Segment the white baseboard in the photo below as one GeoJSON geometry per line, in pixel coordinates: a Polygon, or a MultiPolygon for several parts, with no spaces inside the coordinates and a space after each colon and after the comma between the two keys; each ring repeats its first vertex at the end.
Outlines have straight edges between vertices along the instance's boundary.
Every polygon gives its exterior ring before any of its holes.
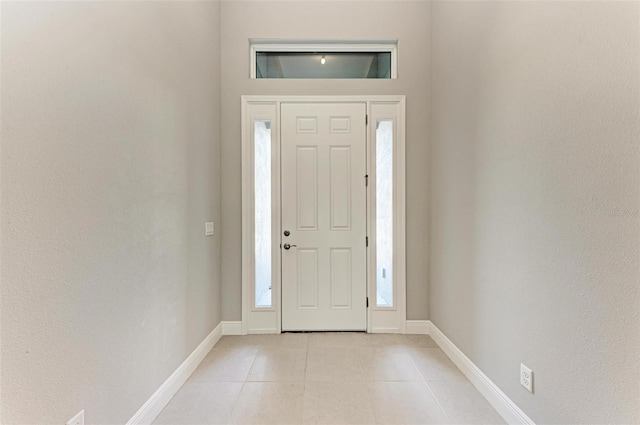
{"type": "Polygon", "coordinates": [[[406,320],[406,329],[405,333],[407,334],[430,335],[430,322],[427,320],[406,320]]]}
{"type": "Polygon", "coordinates": [[[213,347],[218,341],[222,335],[223,324],[219,323],[214,329],[154,393],[127,423],[127,425],[147,425],[152,423],[163,409],[182,386],[213,347]]]}
{"type": "Polygon", "coordinates": [[[246,333],[251,334],[276,334],[281,333],[277,330],[279,329],[271,328],[254,328],[256,329],[251,329],[246,333]]]}
{"type": "Polygon", "coordinates": [[[242,335],[242,322],[240,321],[223,321],[222,324],[222,335],[242,335]]]}
{"type": "Polygon", "coordinates": [[[505,420],[508,423],[512,425],[535,425],[535,423],[501,390],[450,340],[432,323],[429,321],[428,325],[430,334],[433,339],[462,372],[505,420]]]}
{"type": "Polygon", "coordinates": [[[374,334],[378,333],[385,334],[401,334],[402,330],[398,328],[393,328],[378,327],[374,328],[371,328],[370,333],[374,334]]]}

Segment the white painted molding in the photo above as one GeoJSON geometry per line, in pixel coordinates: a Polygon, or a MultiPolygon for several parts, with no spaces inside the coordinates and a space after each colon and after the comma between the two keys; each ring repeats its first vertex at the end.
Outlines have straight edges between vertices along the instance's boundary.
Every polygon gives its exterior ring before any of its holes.
{"type": "Polygon", "coordinates": [[[241,335],[256,333],[258,329],[281,329],[280,311],[281,269],[281,251],[279,244],[281,232],[280,225],[280,127],[279,111],[280,107],[277,100],[267,100],[259,96],[254,99],[264,99],[252,101],[250,96],[241,96],[241,106],[242,112],[241,121],[242,185],[242,323],[241,335]],[[256,120],[268,120],[271,124],[271,151],[272,157],[271,206],[271,216],[279,218],[271,221],[271,232],[272,302],[270,307],[256,307],[255,292],[255,243],[254,232],[255,228],[254,171],[254,136],[256,120]]]}
{"type": "Polygon", "coordinates": [[[209,352],[218,341],[222,335],[223,325],[221,321],[214,329],[152,395],[127,423],[127,425],[144,425],[151,424],[195,370],[209,352]]]}
{"type": "Polygon", "coordinates": [[[432,322],[428,321],[428,326],[431,337],[478,390],[507,422],[512,425],[535,425],[535,423],[494,383],[447,337],[432,322]]]}
{"type": "MultiPolygon", "coordinates": [[[[382,119],[395,119],[395,128],[397,141],[394,168],[399,173],[395,176],[394,237],[394,280],[397,284],[394,295],[397,305],[392,308],[380,308],[372,307],[367,310],[368,331],[374,333],[405,333],[406,317],[406,163],[406,99],[405,95],[354,95],[342,96],[320,95],[313,96],[295,95],[284,96],[272,95],[242,95],[241,99],[242,187],[242,310],[241,333],[232,333],[237,335],[275,333],[281,332],[281,275],[280,248],[272,249],[273,292],[271,308],[255,308],[254,296],[253,231],[254,222],[252,138],[253,134],[252,119],[272,120],[272,137],[278,144],[272,158],[276,158],[275,172],[281,170],[280,159],[279,111],[281,103],[366,103],[369,118],[373,123],[377,116],[382,119]]],[[[280,217],[279,186],[280,177],[278,173],[273,180],[272,193],[272,217],[280,217]]],[[[272,222],[272,241],[279,241],[281,233],[278,220],[272,222]]],[[[368,284],[368,298],[376,300],[375,285],[368,284]]],[[[369,146],[375,126],[370,126],[367,135],[367,145],[369,146]]],[[[367,254],[370,261],[375,248],[375,237],[367,254]]],[[[374,235],[370,227],[368,233],[371,239],[374,235]]],[[[374,169],[369,158],[368,169],[374,169]]],[[[371,191],[374,185],[370,184],[367,190],[371,191]]],[[[368,216],[371,224],[375,217],[368,216]]],[[[373,202],[370,195],[367,202],[373,202]]],[[[370,275],[375,276],[374,268],[370,275]]],[[[369,204],[369,211],[373,210],[369,204]]]]}
{"type": "Polygon", "coordinates": [[[277,334],[281,333],[279,329],[273,328],[254,328],[249,330],[248,330],[247,334],[277,334]]]}
{"type": "Polygon", "coordinates": [[[377,243],[376,224],[377,220],[376,181],[376,151],[377,136],[376,125],[368,125],[367,148],[368,153],[367,162],[367,174],[371,177],[367,190],[367,232],[369,239],[369,247],[367,251],[368,267],[368,298],[373,301],[373,305],[368,309],[368,330],[373,333],[406,333],[406,176],[406,157],[405,118],[406,100],[404,96],[389,96],[388,100],[381,99],[368,101],[368,113],[371,124],[375,123],[379,120],[392,120],[393,136],[393,210],[392,273],[393,289],[392,294],[393,306],[387,307],[377,307],[377,297],[376,280],[377,270],[376,261],[377,243]]]}
{"type": "Polygon", "coordinates": [[[223,321],[222,324],[222,335],[242,335],[242,321],[223,321]]]}
{"type": "Polygon", "coordinates": [[[406,329],[405,333],[407,334],[430,335],[430,321],[426,320],[406,320],[406,329]]]}
{"type": "Polygon", "coordinates": [[[398,328],[393,328],[377,327],[373,327],[370,329],[370,333],[397,334],[401,334],[403,333],[402,329],[398,328]]]}

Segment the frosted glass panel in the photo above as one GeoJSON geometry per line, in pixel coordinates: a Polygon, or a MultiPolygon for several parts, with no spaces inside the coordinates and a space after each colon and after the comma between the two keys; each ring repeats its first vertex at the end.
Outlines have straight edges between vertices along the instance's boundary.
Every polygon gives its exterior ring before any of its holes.
{"type": "Polygon", "coordinates": [[[378,120],[376,124],[376,246],[376,275],[377,307],[390,307],[394,305],[393,292],[393,120],[378,120]]]}
{"type": "Polygon", "coordinates": [[[255,121],[254,128],[254,179],[255,251],[255,307],[272,307],[272,293],[271,289],[272,281],[271,232],[271,123],[267,120],[255,121]]]}

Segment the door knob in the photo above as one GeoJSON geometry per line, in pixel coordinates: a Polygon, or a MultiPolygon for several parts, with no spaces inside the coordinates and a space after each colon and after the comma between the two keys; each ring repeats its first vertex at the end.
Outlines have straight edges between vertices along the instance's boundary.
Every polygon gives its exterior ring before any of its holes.
{"type": "Polygon", "coordinates": [[[288,243],[285,243],[283,246],[285,250],[289,250],[292,247],[297,247],[297,245],[292,245],[288,243]]]}

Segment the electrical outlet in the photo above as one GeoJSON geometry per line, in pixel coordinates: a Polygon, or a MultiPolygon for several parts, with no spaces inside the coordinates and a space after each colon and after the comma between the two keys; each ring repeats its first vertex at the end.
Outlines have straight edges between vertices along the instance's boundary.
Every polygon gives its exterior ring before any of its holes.
{"type": "Polygon", "coordinates": [[[66,423],[66,425],[84,425],[84,410],[82,410],[66,423]]]}
{"type": "Polygon", "coordinates": [[[521,364],[520,373],[520,381],[522,386],[526,388],[529,392],[533,393],[533,371],[527,367],[523,364],[521,364]]]}

